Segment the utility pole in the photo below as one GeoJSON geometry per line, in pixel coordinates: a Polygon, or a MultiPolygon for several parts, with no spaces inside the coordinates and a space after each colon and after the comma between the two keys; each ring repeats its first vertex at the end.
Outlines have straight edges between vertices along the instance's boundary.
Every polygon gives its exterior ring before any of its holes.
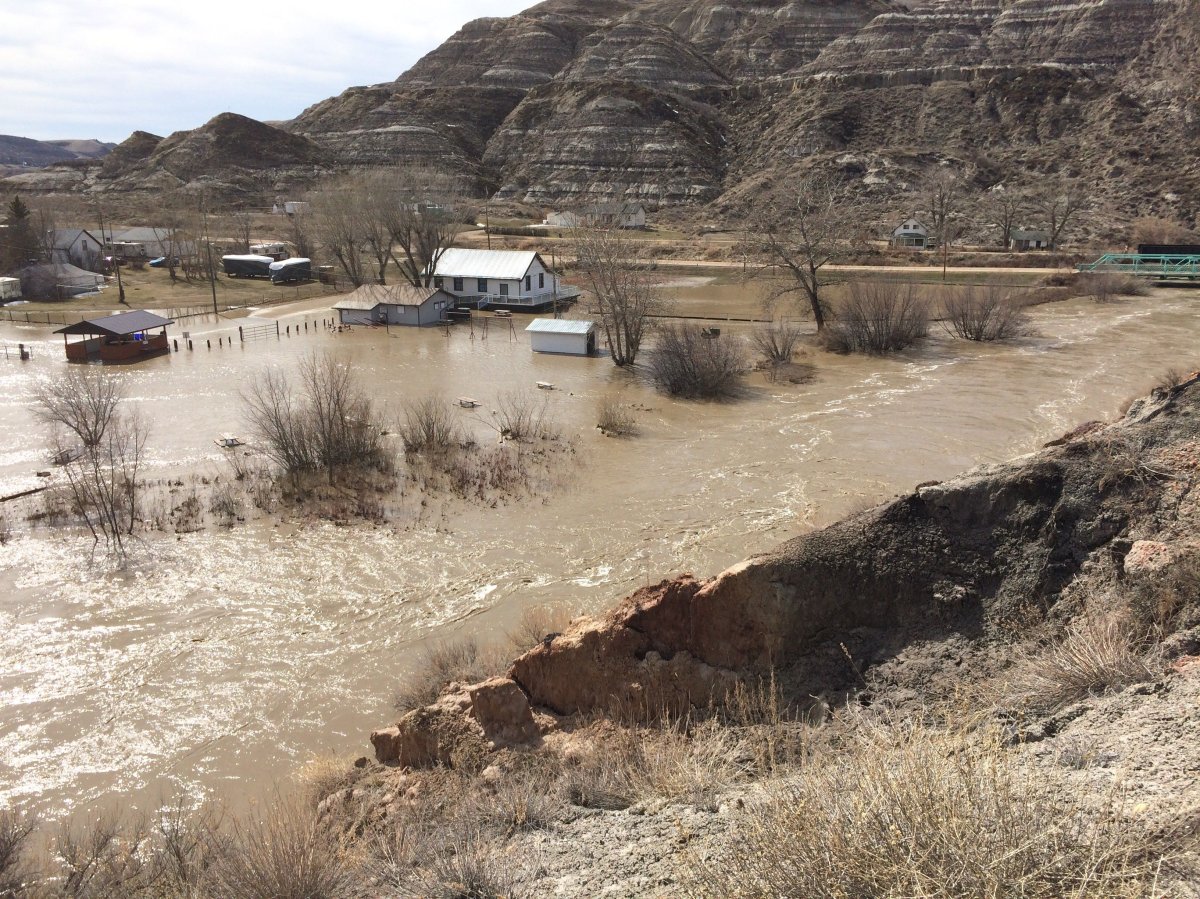
{"type": "Polygon", "coordinates": [[[207,213],[207,207],[204,203],[202,207],[203,225],[207,249],[207,258],[210,281],[210,286],[212,294],[213,312],[215,319],[219,316],[218,306],[215,285],[215,272],[213,264],[212,255],[211,237],[209,231],[207,213]]]}
{"type": "Polygon", "coordinates": [[[491,250],[490,215],[490,193],[485,195],[485,232],[487,239],[487,248],[491,250]]]}
{"type": "MultiPolygon", "coordinates": [[[[121,275],[121,261],[115,250],[114,240],[114,236],[110,230],[107,241],[112,251],[113,262],[116,273],[118,285],[118,296],[120,304],[126,304],[126,298],[121,275]]],[[[97,201],[96,210],[97,216],[100,227],[102,240],[104,240],[105,229],[103,209],[101,205],[97,201]]]]}

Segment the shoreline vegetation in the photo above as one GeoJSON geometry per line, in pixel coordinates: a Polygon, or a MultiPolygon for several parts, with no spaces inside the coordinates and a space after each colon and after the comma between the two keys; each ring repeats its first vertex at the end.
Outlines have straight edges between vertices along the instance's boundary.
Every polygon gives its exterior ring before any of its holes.
{"type": "MultiPolygon", "coordinates": [[[[398,686],[400,727],[374,741],[405,758],[314,759],[277,798],[238,818],[211,807],[169,806],[146,818],[76,820],[45,836],[29,817],[0,813],[0,896],[344,897],[533,897],[564,889],[573,894],[739,896],[839,896],[869,887],[873,895],[993,896],[1021,888],[1023,896],[1183,896],[1198,874],[1196,816],[1186,785],[1197,751],[1188,714],[1200,694],[1200,559],[1192,546],[1200,505],[1191,492],[1200,463],[1200,376],[1173,373],[1115,422],[1078,427],[1031,458],[980,470],[860,513],[707,582],[676,581],[638,592],[600,620],[572,618],[565,608],[536,608],[496,646],[463,639],[431,647],[421,671],[398,686]],[[897,618],[883,633],[853,627],[819,597],[852,592],[865,607],[875,602],[864,572],[819,579],[860,542],[879,545],[893,567],[879,571],[897,618]],[[757,606],[756,570],[794,590],[799,616],[766,606],[741,625],[719,619],[757,606]],[[677,615],[691,606],[724,634],[723,659],[677,615]],[[940,520],[975,520],[956,545],[936,548],[940,520]],[[1132,727],[1153,728],[1154,741],[1131,744],[1122,736],[1132,727]],[[946,562],[930,571],[920,555],[931,548],[946,562]],[[821,638],[800,638],[807,615],[821,638]],[[726,591],[709,614],[697,604],[726,591]]],[[[403,426],[405,444],[423,451],[453,444],[436,408],[417,405],[403,426]]]]}

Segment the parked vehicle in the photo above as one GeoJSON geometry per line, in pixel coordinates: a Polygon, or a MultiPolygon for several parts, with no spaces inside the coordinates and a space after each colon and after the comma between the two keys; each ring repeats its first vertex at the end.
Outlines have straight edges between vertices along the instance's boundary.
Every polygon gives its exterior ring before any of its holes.
{"type": "Polygon", "coordinates": [[[253,255],[224,255],[222,259],[222,267],[227,277],[271,278],[271,265],[275,261],[271,256],[253,255]]]}
{"type": "Polygon", "coordinates": [[[311,259],[302,257],[294,257],[271,263],[269,267],[272,283],[287,283],[312,280],[311,259]]]}

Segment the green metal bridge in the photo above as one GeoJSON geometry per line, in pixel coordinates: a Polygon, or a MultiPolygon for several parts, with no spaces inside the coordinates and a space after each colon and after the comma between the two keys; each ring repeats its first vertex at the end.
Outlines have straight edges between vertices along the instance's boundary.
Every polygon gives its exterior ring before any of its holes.
{"type": "Polygon", "coordinates": [[[1200,255],[1118,253],[1107,253],[1094,262],[1077,264],[1076,270],[1080,272],[1118,273],[1158,280],[1175,279],[1197,280],[1200,276],[1200,255]]]}

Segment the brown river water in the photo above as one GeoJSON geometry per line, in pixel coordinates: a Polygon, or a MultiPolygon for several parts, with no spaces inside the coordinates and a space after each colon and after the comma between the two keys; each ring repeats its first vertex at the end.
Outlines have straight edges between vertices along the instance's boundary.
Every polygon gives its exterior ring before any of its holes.
{"type": "MultiPolygon", "coordinates": [[[[430,641],[466,631],[486,637],[504,630],[528,605],[561,603],[578,612],[598,612],[640,585],[683,572],[706,576],[861,506],[980,464],[1023,454],[1082,420],[1108,416],[1168,367],[1187,367],[1197,358],[1200,293],[1158,289],[1153,296],[1104,306],[1078,299],[1033,310],[1037,335],[1001,345],[974,345],[939,334],[895,359],[812,356],[818,376],[806,385],[770,385],[755,374],[736,403],[697,403],[666,400],[604,359],[533,356],[519,315],[513,333],[496,321],[486,340],[466,329],[327,332],[310,324],[327,311],[328,299],[256,313],[289,324],[310,321],[308,333],[208,351],[202,341],[236,333],[235,322],[191,321],[173,330],[191,330],[197,349],[108,372],[152,421],[148,478],[229,473],[213,437],[227,431],[245,434],[237,393],[249,374],[268,366],[292,367],[306,353],[326,350],[353,368],[383,404],[397,411],[409,397],[470,395],[489,407],[502,390],[548,381],[550,412],[577,451],[556,456],[556,486],[531,498],[484,508],[453,504],[433,517],[380,527],[258,523],[185,535],[148,534],[131,571],[115,572],[87,562],[89,541],[72,532],[17,525],[21,502],[0,505],[15,534],[0,550],[0,804],[32,808],[49,817],[115,803],[143,808],[177,796],[253,799],[316,754],[365,755],[368,731],[390,721],[393,691],[430,641]],[[637,439],[606,440],[594,428],[597,401],[609,393],[645,407],[637,439]]],[[[0,491],[6,495],[29,486],[45,460],[44,436],[32,417],[29,385],[63,370],[61,344],[48,327],[2,324],[0,340],[34,344],[33,362],[0,361],[0,491]]],[[[700,309],[736,297],[739,288],[695,283],[676,289],[682,305],[700,309]]]]}

